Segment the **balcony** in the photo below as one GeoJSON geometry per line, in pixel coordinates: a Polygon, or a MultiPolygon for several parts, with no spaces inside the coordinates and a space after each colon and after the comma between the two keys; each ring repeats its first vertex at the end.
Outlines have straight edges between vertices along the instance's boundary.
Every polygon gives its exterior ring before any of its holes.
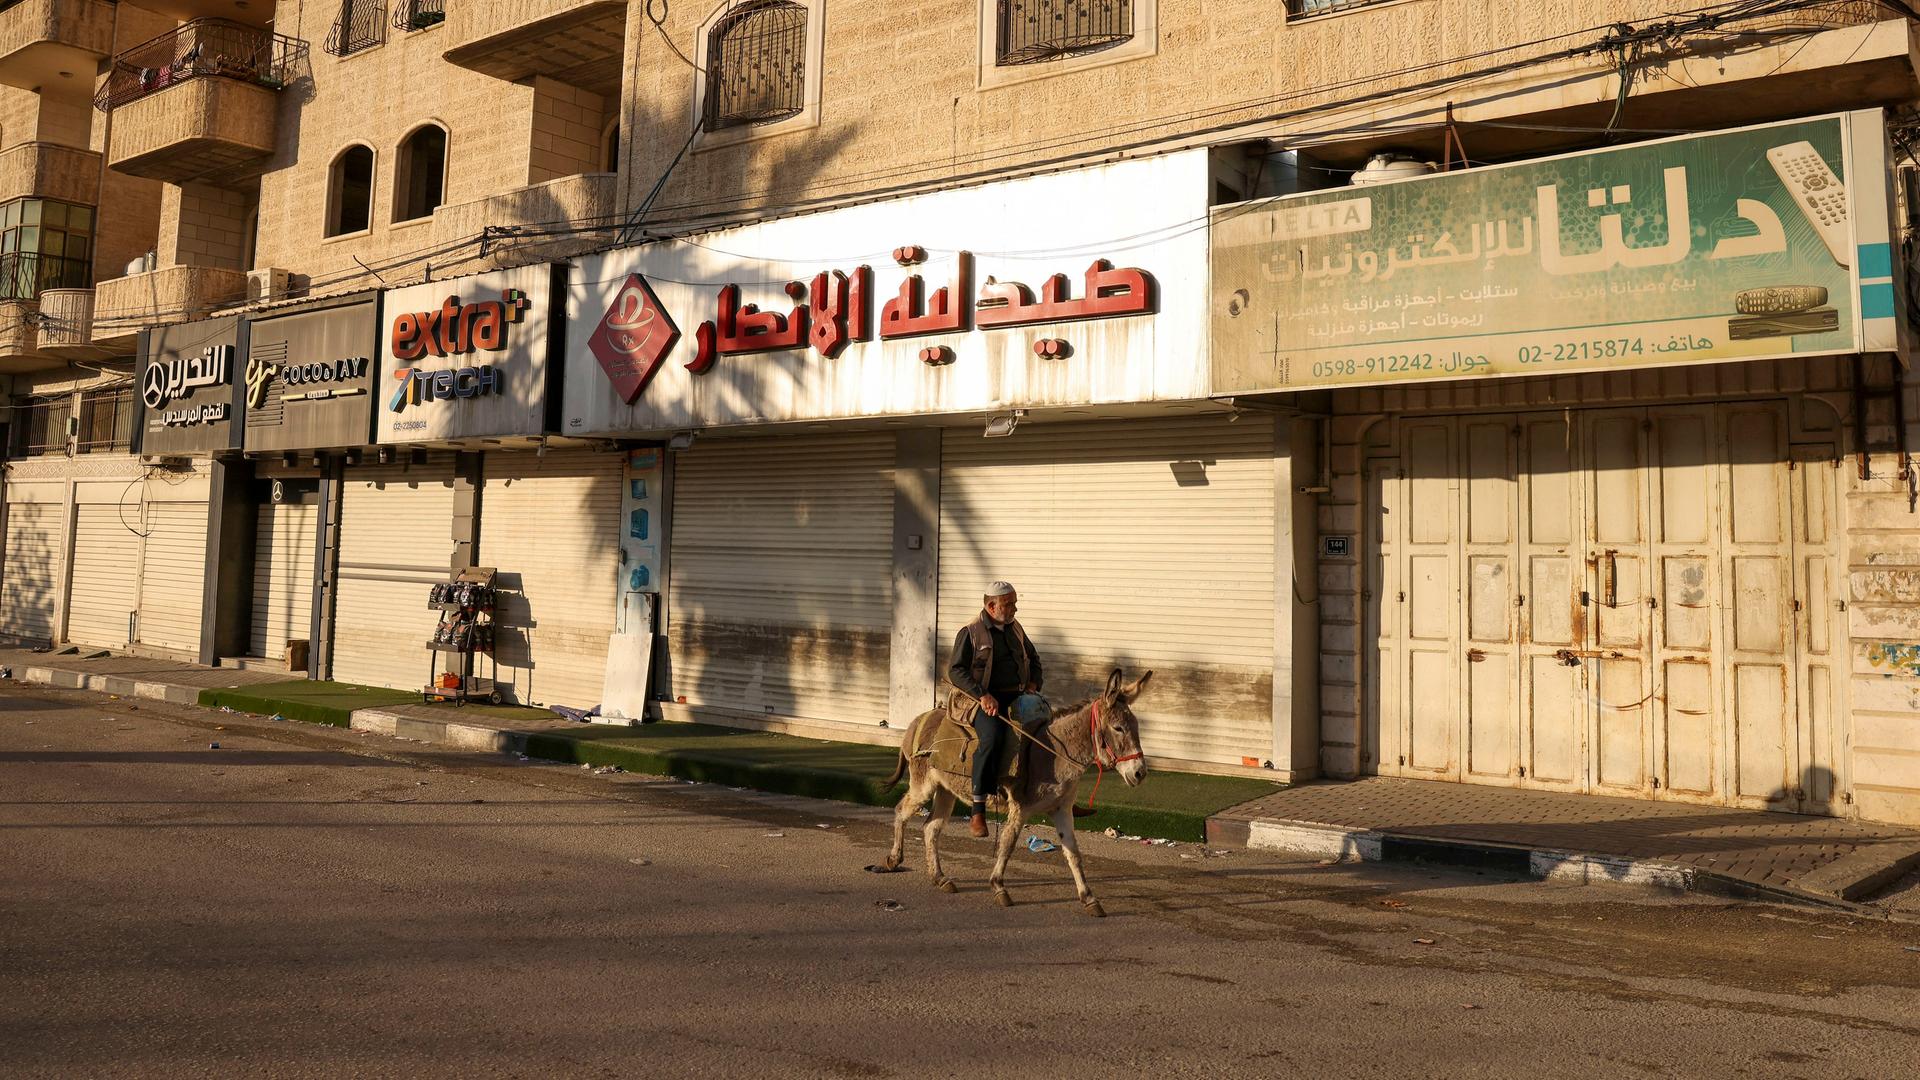
{"type": "Polygon", "coordinates": [[[494,5],[460,4],[447,17],[452,46],[443,55],[448,62],[512,83],[540,74],[605,96],[618,94],[621,81],[627,7],[625,0],[594,0],[585,4],[564,0],[529,0],[523,3],[494,5]]]}
{"type": "MultiPolygon", "coordinates": [[[[582,232],[559,236],[547,235],[514,236],[516,224],[568,221],[586,225],[605,223],[612,230],[621,222],[614,173],[593,173],[563,177],[462,203],[441,206],[432,214],[435,242],[452,246],[485,230],[490,236],[484,261],[488,267],[565,259],[604,246],[609,232],[582,232]]],[[[480,262],[462,265],[463,272],[482,268],[480,262]]]]}
{"type": "Polygon", "coordinates": [[[103,281],[96,286],[92,316],[92,338],[95,345],[123,347],[131,342],[135,333],[145,327],[186,322],[208,317],[216,308],[240,302],[245,297],[247,276],[241,271],[195,266],[175,266],[103,281]]]}
{"type": "Polygon", "coordinates": [[[27,197],[52,199],[89,206],[97,206],[102,156],[96,152],[52,143],[28,142],[0,151],[0,203],[27,197]]]}
{"type": "Polygon", "coordinates": [[[121,173],[175,183],[202,182],[230,187],[261,173],[276,147],[277,95],[303,64],[308,46],[302,41],[221,19],[198,19],[120,54],[94,100],[97,108],[114,114],[110,166],[121,173]]]}
{"type": "Polygon", "coordinates": [[[39,297],[38,350],[43,355],[61,360],[92,360],[105,359],[115,354],[115,349],[95,344],[92,338],[92,325],[96,291],[91,288],[61,288],[44,290],[39,297]]]}
{"type": "Polygon", "coordinates": [[[0,0],[0,84],[29,89],[73,85],[76,95],[90,84],[100,60],[112,54],[115,5],[101,0],[0,0]]]}

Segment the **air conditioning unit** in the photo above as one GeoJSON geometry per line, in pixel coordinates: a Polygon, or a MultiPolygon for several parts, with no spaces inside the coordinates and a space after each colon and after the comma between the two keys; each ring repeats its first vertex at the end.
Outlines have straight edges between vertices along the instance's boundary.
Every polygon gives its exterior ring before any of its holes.
{"type": "Polygon", "coordinates": [[[282,268],[260,268],[248,272],[247,300],[251,302],[272,301],[286,299],[291,295],[292,272],[282,268]]]}

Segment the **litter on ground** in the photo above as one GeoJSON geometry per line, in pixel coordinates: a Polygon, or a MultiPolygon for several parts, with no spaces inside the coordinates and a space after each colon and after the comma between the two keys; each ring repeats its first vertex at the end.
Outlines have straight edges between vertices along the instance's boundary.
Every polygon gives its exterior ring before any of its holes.
{"type": "Polygon", "coordinates": [[[1029,837],[1026,845],[1029,851],[1035,853],[1044,853],[1054,851],[1058,849],[1057,845],[1037,835],[1029,837]]]}

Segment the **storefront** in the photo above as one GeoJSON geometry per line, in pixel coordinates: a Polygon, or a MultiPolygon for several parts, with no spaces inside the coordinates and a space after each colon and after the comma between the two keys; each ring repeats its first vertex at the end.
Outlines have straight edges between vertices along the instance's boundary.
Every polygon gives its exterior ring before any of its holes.
{"type": "Polygon", "coordinates": [[[1907,351],[1893,302],[1901,273],[1890,258],[1883,122],[1876,111],[1717,133],[1216,211],[1214,234],[1215,390],[1229,395],[1279,390],[1325,403],[1330,451],[1319,519],[1323,766],[1334,776],[1373,774],[1900,820],[1920,819],[1919,732],[1856,709],[1892,674],[1865,661],[1888,643],[1864,621],[1846,567],[1884,557],[1870,532],[1853,532],[1875,467],[1848,426],[1907,351]]]}
{"type": "Polygon", "coordinates": [[[550,439],[557,324],[550,312],[564,289],[565,268],[541,264],[386,292],[377,353],[382,380],[375,407],[377,451],[343,472],[334,615],[333,678],[408,689],[423,685],[437,613],[427,608],[428,590],[455,570],[476,565],[497,570],[494,656],[504,697],[521,703],[597,705],[614,620],[614,540],[621,511],[622,457],[611,448],[550,439]]]}
{"type": "Polygon", "coordinates": [[[245,595],[231,606],[245,618],[245,632],[231,635],[249,659],[308,671],[318,582],[319,542],[326,503],[334,488],[325,481],[337,471],[341,449],[359,453],[372,442],[373,402],[380,374],[374,359],[378,342],[378,294],[363,294],[278,308],[248,319],[247,337],[245,450],[250,468],[241,512],[251,523],[250,567],[239,583],[245,595]]]}
{"type": "Polygon", "coordinates": [[[1142,705],[1143,737],[1156,757],[1212,769],[1289,768],[1275,718],[1293,707],[1291,659],[1276,693],[1276,656],[1293,656],[1293,621],[1275,614],[1293,554],[1283,533],[1293,422],[1207,400],[1205,308],[1207,154],[1191,152],[785,219],[581,259],[571,299],[564,432],[596,437],[674,440],[663,583],[667,661],[653,683],[668,715],[885,741],[936,700],[953,634],[976,615],[985,583],[1005,577],[1021,588],[1023,622],[1046,656],[1049,694],[1061,702],[1096,691],[1113,667],[1155,671],[1153,700],[1142,705]]]}

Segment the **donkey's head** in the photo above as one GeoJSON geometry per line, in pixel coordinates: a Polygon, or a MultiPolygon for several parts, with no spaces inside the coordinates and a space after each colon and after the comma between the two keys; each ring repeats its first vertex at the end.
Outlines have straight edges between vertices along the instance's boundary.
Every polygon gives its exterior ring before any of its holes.
{"type": "Polygon", "coordinates": [[[1127,785],[1136,786],[1147,776],[1148,768],[1140,743],[1137,719],[1129,706],[1145,688],[1152,675],[1150,670],[1130,684],[1123,683],[1123,671],[1117,667],[1111,672],[1104,691],[1095,703],[1097,710],[1093,723],[1095,758],[1103,765],[1113,768],[1127,785]]]}

